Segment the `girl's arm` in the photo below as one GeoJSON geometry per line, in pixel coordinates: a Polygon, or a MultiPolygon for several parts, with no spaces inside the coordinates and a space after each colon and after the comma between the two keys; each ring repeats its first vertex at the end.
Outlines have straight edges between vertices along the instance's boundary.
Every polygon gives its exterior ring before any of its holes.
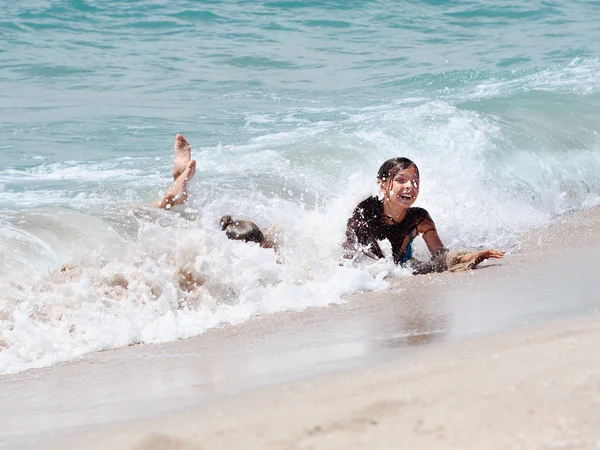
{"type": "Polygon", "coordinates": [[[347,222],[346,236],[347,238],[343,245],[344,258],[352,259],[360,252],[374,259],[379,259],[384,257],[376,237],[376,222],[381,219],[378,211],[382,208],[380,203],[374,198],[370,197],[359,204],[354,210],[352,215],[347,222]]]}
{"type": "Polygon", "coordinates": [[[412,259],[411,263],[414,274],[423,274],[435,272],[442,272],[448,269],[446,261],[446,255],[448,251],[444,246],[437,232],[434,222],[429,217],[417,225],[417,231],[423,238],[432,256],[429,262],[422,263],[412,259]]]}
{"type": "Polygon", "coordinates": [[[343,257],[349,259],[353,259],[359,251],[371,258],[375,259],[379,259],[384,257],[383,253],[376,239],[365,220],[361,218],[352,217],[348,220],[346,234],[347,238],[343,245],[343,257]]]}
{"type": "Polygon", "coordinates": [[[447,251],[442,242],[438,234],[434,223],[429,221],[429,224],[425,224],[421,223],[417,228],[418,233],[422,236],[433,258],[440,253],[446,253],[447,251]]]}
{"type": "MultiPolygon", "coordinates": [[[[415,273],[420,274],[434,272],[441,272],[447,270],[452,270],[452,267],[448,267],[447,258],[446,258],[448,251],[443,245],[435,227],[435,225],[431,219],[426,219],[417,227],[417,231],[421,234],[428,248],[432,255],[432,259],[428,263],[417,265],[415,273]]],[[[458,257],[457,263],[465,266],[466,269],[473,269],[482,262],[487,259],[492,258],[497,259],[502,257],[505,253],[504,251],[492,249],[487,249],[463,254],[458,257]]]]}

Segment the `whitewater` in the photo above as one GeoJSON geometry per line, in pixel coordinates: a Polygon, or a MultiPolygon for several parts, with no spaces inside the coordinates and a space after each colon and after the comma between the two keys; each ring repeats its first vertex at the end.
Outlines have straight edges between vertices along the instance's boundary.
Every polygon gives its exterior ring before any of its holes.
{"type": "Polygon", "coordinates": [[[339,259],[346,222],[356,203],[376,192],[375,176],[380,163],[393,156],[407,156],[419,164],[422,186],[417,205],[428,209],[447,247],[498,247],[510,251],[519,247],[521,234],[563,215],[600,205],[600,47],[597,28],[600,10],[594,2],[407,2],[232,2],[107,2],[50,0],[19,4],[0,0],[0,111],[0,373],[16,372],[69,360],[90,352],[141,343],[162,342],[198,335],[208,329],[242,322],[257,315],[331,305],[351,293],[387,288],[389,279],[411,276],[388,261],[355,266],[339,259]],[[198,165],[188,204],[174,211],[156,211],[150,206],[170,184],[173,139],[180,132],[190,141],[198,165]],[[279,253],[227,239],[218,227],[223,214],[252,220],[275,234],[281,244],[279,253]],[[197,287],[188,290],[181,277],[190,273],[197,287]]]}

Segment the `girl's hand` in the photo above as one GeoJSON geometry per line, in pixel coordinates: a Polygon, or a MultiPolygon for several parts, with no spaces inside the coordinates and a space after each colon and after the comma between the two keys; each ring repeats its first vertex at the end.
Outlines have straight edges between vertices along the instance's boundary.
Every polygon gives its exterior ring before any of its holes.
{"type": "Polygon", "coordinates": [[[469,263],[470,268],[473,268],[482,262],[486,259],[498,259],[502,257],[505,253],[505,251],[498,250],[492,249],[488,249],[472,253],[469,253],[460,257],[460,263],[469,263]]]}

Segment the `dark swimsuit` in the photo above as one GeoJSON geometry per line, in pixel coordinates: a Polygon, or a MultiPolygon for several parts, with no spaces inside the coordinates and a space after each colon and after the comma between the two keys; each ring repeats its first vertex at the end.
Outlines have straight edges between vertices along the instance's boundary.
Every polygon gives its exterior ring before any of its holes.
{"type": "Polygon", "coordinates": [[[369,197],[356,207],[352,216],[348,221],[347,230],[348,243],[357,244],[368,248],[367,252],[378,258],[385,258],[377,241],[387,239],[392,245],[393,259],[396,264],[404,264],[412,258],[412,242],[417,233],[417,228],[421,223],[426,221],[435,226],[427,211],[423,208],[413,207],[407,209],[405,218],[398,223],[386,224],[383,220],[383,201],[375,197],[369,197]],[[408,244],[406,242],[408,236],[408,244]]]}

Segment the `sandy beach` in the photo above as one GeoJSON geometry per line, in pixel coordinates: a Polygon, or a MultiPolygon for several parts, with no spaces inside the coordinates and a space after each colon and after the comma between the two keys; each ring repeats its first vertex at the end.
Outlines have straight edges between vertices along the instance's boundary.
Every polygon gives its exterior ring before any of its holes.
{"type": "Polygon", "coordinates": [[[574,448],[600,448],[600,360],[597,356],[600,339],[600,276],[600,213],[596,208],[559,219],[550,228],[535,230],[522,238],[522,245],[498,263],[491,263],[476,271],[392,280],[389,290],[354,295],[341,305],[259,317],[240,325],[213,330],[195,338],[165,344],[138,346],[91,354],[72,362],[0,377],[0,405],[3,425],[0,432],[0,448],[194,449],[199,448],[428,448],[574,448]]]}
{"type": "Polygon", "coordinates": [[[254,391],[220,401],[207,407],[136,424],[122,424],[50,447],[54,449],[127,449],[190,449],[213,448],[229,449],[248,448],[283,449],[401,448],[512,449],[600,449],[600,365],[596,356],[600,338],[600,317],[594,317],[545,326],[423,351],[418,356],[352,371],[254,391]]]}

